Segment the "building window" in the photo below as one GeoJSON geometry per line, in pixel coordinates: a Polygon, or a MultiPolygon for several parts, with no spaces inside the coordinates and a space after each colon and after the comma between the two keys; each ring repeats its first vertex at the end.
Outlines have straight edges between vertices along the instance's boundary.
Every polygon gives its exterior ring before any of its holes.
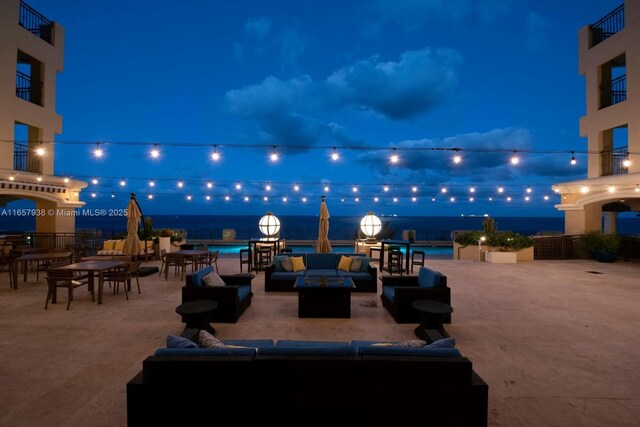
{"type": "Polygon", "coordinates": [[[626,55],[622,54],[601,66],[600,102],[600,109],[611,106],[626,100],[626,55]]]}
{"type": "Polygon", "coordinates": [[[43,104],[43,86],[42,79],[44,68],[43,63],[21,51],[18,51],[17,58],[16,91],[16,96],[26,101],[42,106],[43,104]]]}

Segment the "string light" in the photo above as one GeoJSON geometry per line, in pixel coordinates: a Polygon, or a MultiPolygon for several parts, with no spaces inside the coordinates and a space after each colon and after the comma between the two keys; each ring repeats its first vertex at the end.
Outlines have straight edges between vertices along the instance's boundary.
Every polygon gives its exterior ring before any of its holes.
{"type": "Polygon", "coordinates": [[[217,149],[217,145],[213,145],[214,149],[212,153],[211,154],[211,159],[216,162],[220,160],[220,155],[217,149]]]}
{"type": "Polygon", "coordinates": [[[528,202],[529,200],[530,202],[530,196],[525,196],[524,200],[528,202]]]}
{"type": "Polygon", "coordinates": [[[152,200],[154,198],[153,194],[149,194],[148,197],[149,200],[152,200]]]}
{"type": "Polygon", "coordinates": [[[149,184],[150,187],[155,187],[156,183],[154,181],[150,181],[149,184]]]}
{"type": "Polygon", "coordinates": [[[469,190],[470,193],[475,193],[476,190],[474,186],[471,186],[469,190]]]}
{"type": "Polygon", "coordinates": [[[500,193],[503,193],[504,191],[504,187],[500,186],[499,186],[497,190],[499,194],[500,193]]]}
{"type": "Polygon", "coordinates": [[[111,198],[115,198],[116,197],[115,193],[112,193],[111,196],[111,198]]]}
{"type": "Polygon", "coordinates": [[[393,200],[394,203],[397,203],[398,199],[397,197],[394,197],[393,200]]]}
{"type": "Polygon", "coordinates": [[[224,197],[225,202],[226,201],[230,201],[230,195],[229,197],[228,195],[224,197]]]}
{"type": "Polygon", "coordinates": [[[94,198],[98,197],[97,196],[97,194],[95,193],[91,193],[91,197],[94,198]]]}
{"type": "Polygon", "coordinates": [[[267,202],[268,201],[268,197],[266,196],[264,196],[263,199],[264,202],[267,202]]]}
{"type": "Polygon", "coordinates": [[[339,155],[337,151],[336,152],[336,147],[333,147],[333,151],[331,155],[331,159],[334,161],[340,160],[339,159],[339,155]]]}
{"type": "Polygon", "coordinates": [[[305,197],[303,197],[302,200],[303,203],[306,203],[307,202],[307,198],[305,197]]]}
{"type": "Polygon", "coordinates": [[[571,151],[571,155],[572,155],[570,162],[571,165],[576,165],[577,163],[577,161],[575,157],[574,151],[571,151]]]}
{"type": "Polygon", "coordinates": [[[179,188],[183,188],[184,187],[184,183],[181,181],[180,180],[177,184],[177,185],[179,188]]]}
{"type": "Polygon", "coordinates": [[[508,202],[511,202],[512,198],[510,196],[506,198],[507,203],[508,202]]]}
{"type": "Polygon", "coordinates": [[[458,152],[459,152],[459,149],[454,149],[455,153],[453,157],[453,162],[454,164],[458,164],[461,163],[462,159],[462,158],[458,152]]]}
{"type": "Polygon", "coordinates": [[[213,187],[213,183],[211,182],[207,182],[206,187],[210,189],[213,187]]]}
{"type": "Polygon", "coordinates": [[[270,191],[272,188],[270,184],[268,182],[265,187],[266,192],[267,191],[270,191]]]}
{"type": "Polygon", "coordinates": [[[189,202],[190,201],[192,200],[192,196],[191,195],[187,195],[186,198],[189,202]]]}
{"type": "Polygon", "coordinates": [[[282,200],[285,204],[287,201],[287,197],[283,197],[282,200]]]}
{"type": "Polygon", "coordinates": [[[324,192],[329,192],[330,190],[329,186],[327,185],[325,185],[324,188],[324,192]]]}
{"type": "Polygon", "coordinates": [[[278,161],[279,157],[276,150],[276,146],[273,146],[273,151],[270,156],[270,160],[273,162],[274,162],[278,161]]]}
{"type": "Polygon", "coordinates": [[[399,160],[399,158],[396,152],[396,148],[393,148],[393,152],[390,158],[390,161],[392,164],[396,164],[399,160]]]}
{"type": "Polygon", "coordinates": [[[441,191],[441,193],[446,194],[448,190],[447,189],[445,186],[442,186],[441,191]]]}
{"type": "Polygon", "coordinates": [[[157,147],[157,144],[154,144],[154,147],[150,152],[151,157],[155,159],[159,158],[160,154],[160,153],[157,147]]]}
{"type": "Polygon", "coordinates": [[[450,201],[453,202],[455,202],[455,197],[450,197],[450,201]]]}
{"type": "Polygon", "coordinates": [[[412,187],[412,192],[414,192],[414,193],[418,191],[418,188],[415,186],[412,187]]]}
{"type": "Polygon", "coordinates": [[[39,156],[44,156],[46,152],[45,147],[44,149],[43,145],[41,141],[39,144],[39,146],[36,150],[36,154],[39,156]]]}
{"type": "Polygon", "coordinates": [[[474,202],[475,198],[474,200],[474,197],[469,197],[469,201],[472,202],[474,202]]]}
{"type": "Polygon", "coordinates": [[[352,192],[358,192],[358,188],[355,184],[352,188],[352,192]]]}
{"type": "Polygon", "coordinates": [[[628,168],[631,166],[631,161],[628,156],[622,162],[623,167],[628,168]]]}
{"type": "Polygon", "coordinates": [[[389,186],[385,184],[383,188],[384,193],[385,192],[388,192],[389,190],[389,186]]]}
{"type": "Polygon", "coordinates": [[[96,158],[100,158],[102,157],[104,153],[102,149],[100,147],[100,143],[96,143],[96,147],[93,153],[96,158]]]}
{"type": "Polygon", "coordinates": [[[527,193],[531,193],[532,191],[531,187],[529,185],[526,190],[527,193]]]}
{"type": "Polygon", "coordinates": [[[242,185],[238,182],[237,184],[236,182],[235,188],[236,190],[240,190],[242,189],[242,185]]]}
{"type": "Polygon", "coordinates": [[[379,199],[378,197],[374,197],[373,201],[374,199],[374,203],[375,201],[376,203],[380,200],[379,199]]]}
{"type": "Polygon", "coordinates": [[[355,199],[356,204],[358,201],[359,203],[359,199],[357,196],[355,199]]]}
{"type": "Polygon", "coordinates": [[[211,199],[211,196],[208,195],[204,198],[208,201],[212,200],[211,199]]]}
{"type": "Polygon", "coordinates": [[[245,202],[249,202],[249,200],[250,200],[248,196],[244,196],[244,200],[245,202]]]}
{"type": "Polygon", "coordinates": [[[546,201],[550,200],[549,199],[549,196],[547,195],[546,195],[542,198],[546,201]]]}
{"type": "Polygon", "coordinates": [[[293,188],[295,192],[296,191],[299,191],[300,187],[299,188],[299,184],[296,183],[293,188]]]}
{"type": "Polygon", "coordinates": [[[119,184],[120,184],[121,188],[122,187],[126,186],[126,182],[125,179],[122,179],[119,184]]]}
{"type": "Polygon", "coordinates": [[[97,178],[93,178],[91,181],[91,182],[93,185],[97,185],[99,181],[98,180],[97,178]]]}
{"type": "Polygon", "coordinates": [[[417,198],[416,197],[412,197],[411,201],[412,199],[412,202],[416,202],[417,200],[417,198]]]}

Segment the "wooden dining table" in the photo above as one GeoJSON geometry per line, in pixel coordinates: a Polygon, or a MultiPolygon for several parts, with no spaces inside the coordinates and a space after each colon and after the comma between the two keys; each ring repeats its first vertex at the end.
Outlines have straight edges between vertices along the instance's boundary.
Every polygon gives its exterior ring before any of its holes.
{"type": "Polygon", "coordinates": [[[56,252],[36,253],[23,255],[15,259],[12,267],[13,281],[13,288],[17,290],[18,280],[18,273],[22,268],[23,274],[23,281],[26,282],[27,278],[28,266],[30,262],[48,261],[63,260],[61,259],[71,258],[73,252],[67,251],[58,251],[56,252]]]}
{"type": "Polygon", "coordinates": [[[93,290],[94,284],[94,275],[98,274],[98,304],[102,304],[104,279],[104,273],[108,271],[124,267],[126,265],[126,261],[95,261],[92,260],[88,261],[82,261],[72,264],[56,267],[55,270],[64,270],[82,273],[88,273],[89,288],[93,290]]]}
{"type": "MultiPolygon", "coordinates": [[[[194,270],[197,270],[199,267],[199,260],[201,256],[210,254],[207,250],[179,250],[177,251],[170,252],[166,254],[169,257],[175,256],[179,257],[181,256],[192,261],[194,270]]],[[[167,263],[165,266],[165,279],[168,279],[168,275],[169,267],[167,263]]]]}

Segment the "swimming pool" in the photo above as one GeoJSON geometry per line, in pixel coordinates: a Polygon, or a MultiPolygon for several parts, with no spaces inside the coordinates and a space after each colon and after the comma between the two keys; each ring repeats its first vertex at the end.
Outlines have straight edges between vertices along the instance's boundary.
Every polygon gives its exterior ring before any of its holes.
{"type": "MultiPolygon", "coordinates": [[[[453,256],[453,247],[443,247],[421,246],[417,245],[415,246],[411,246],[411,252],[414,250],[421,250],[425,252],[425,256],[430,257],[437,257],[444,258],[453,256]]],[[[220,254],[238,254],[240,249],[246,249],[248,245],[237,244],[233,245],[209,245],[207,250],[212,251],[218,250],[220,254]]],[[[312,245],[288,245],[288,247],[292,249],[293,253],[304,253],[315,252],[315,251],[312,245]]],[[[354,253],[354,245],[332,245],[332,252],[339,253],[354,253]]],[[[406,252],[405,248],[401,248],[402,253],[406,252]]]]}

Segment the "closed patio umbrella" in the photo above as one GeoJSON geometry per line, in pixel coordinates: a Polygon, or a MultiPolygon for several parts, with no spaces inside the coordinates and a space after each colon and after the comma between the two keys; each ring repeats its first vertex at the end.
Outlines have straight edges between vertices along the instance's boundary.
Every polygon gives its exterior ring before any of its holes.
{"type": "Polygon", "coordinates": [[[131,192],[131,197],[127,209],[127,235],[123,250],[124,253],[129,255],[136,256],[140,253],[140,241],[138,237],[138,227],[142,214],[142,213],[135,198],[135,194],[131,192]]]}
{"type": "Polygon", "coordinates": [[[329,220],[330,216],[325,202],[325,196],[322,196],[322,200],[320,209],[319,224],[319,231],[318,238],[316,244],[315,249],[317,253],[330,253],[332,248],[328,238],[329,224],[329,220]]]}

